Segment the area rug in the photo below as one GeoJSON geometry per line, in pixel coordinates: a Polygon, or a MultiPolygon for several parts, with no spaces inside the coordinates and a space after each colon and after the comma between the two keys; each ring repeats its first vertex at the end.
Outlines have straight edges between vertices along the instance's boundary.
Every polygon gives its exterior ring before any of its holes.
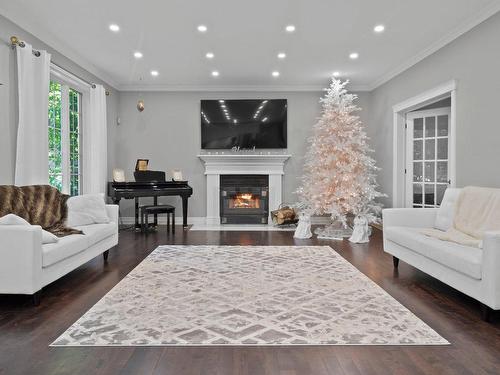
{"type": "Polygon", "coordinates": [[[449,344],[446,340],[328,246],[185,246],[171,245],[158,247],[142,262],[52,344],[52,346],[203,346],[246,345],[250,346],[295,345],[430,345],[449,344]]]}

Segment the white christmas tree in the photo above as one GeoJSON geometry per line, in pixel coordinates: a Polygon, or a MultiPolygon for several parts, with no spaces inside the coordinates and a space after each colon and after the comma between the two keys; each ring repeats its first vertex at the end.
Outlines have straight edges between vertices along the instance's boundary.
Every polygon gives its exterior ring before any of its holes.
{"type": "Polygon", "coordinates": [[[304,173],[301,179],[302,183],[298,191],[300,206],[305,207],[309,214],[315,214],[320,215],[329,214],[334,222],[340,222],[343,228],[347,228],[347,217],[350,213],[355,216],[364,216],[370,222],[376,221],[381,208],[380,204],[375,201],[377,197],[386,196],[377,190],[375,160],[368,155],[371,151],[367,143],[368,139],[359,117],[354,113],[361,109],[353,102],[357,99],[357,95],[348,93],[345,87],[348,82],[332,78],[330,86],[326,91],[326,95],[320,100],[322,105],[322,114],[318,121],[313,128],[313,134],[309,141],[308,149],[305,156],[304,173]]]}

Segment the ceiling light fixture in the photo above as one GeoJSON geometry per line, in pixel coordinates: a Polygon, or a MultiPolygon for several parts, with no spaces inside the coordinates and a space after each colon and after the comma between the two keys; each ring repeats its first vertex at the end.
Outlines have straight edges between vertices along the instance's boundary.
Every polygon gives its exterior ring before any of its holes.
{"type": "Polygon", "coordinates": [[[281,74],[277,71],[273,71],[272,74],[273,77],[277,77],[281,74]]]}
{"type": "Polygon", "coordinates": [[[278,53],[277,57],[280,59],[282,59],[286,58],[286,54],[283,52],[279,52],[281,53],[278,53]]]}
{"type": "Polygon", "coordinates": [[[385,29],[385,26],[381,24],[374,26],[374,32],[378,33],[382,33],[385,29]]]}
{"type": "Polygon", "coordinates": [[[118,32],[120,29],[120,27],[116,24],[110,24],[109,27],[110,30],[114,32],[118,32]]]}
{"type": "Polygon", "coordinates": [[[285,28],[286,31],[290,33],[294,32],[296,29],[294,25],[287,25],[285,28]]]}
{"type": "Polygon", "coordinates": [[[137,51],[135,52],[134,53],[134,57],[137,59],[139,59],[143,57],[143,54],[141,52],[137,51]]]}
{"type": "Polygon", "coordinates": [[[217,71],[212,71],[211,75],[214,77],[218,77],[219,76],[219,72],[217,71]]]}
{"type": "Polygon", "coordinates": [[[159,72],[155,70],[153,70],[149,73],[154,77],[155,77],[159,75],[159,72]]]}
{"type": "Polygon", "coordinates": [[[210,59],[214,58],[214,54],[215,53],[209,52],[207,53],[206,54],[206,58],[210,59]]]}
{"type": "Polygon", "coordinates": [[[339,77],[340,76],[340,72],[336,71],[332,73],[333,77],[339,77]]]}
{"type": "Polygon", "coordinates": [[[208,30],[207,26],[203,25],[199,25],[197,28],[198,31],[203,33],[207,31],[208,30]]]}
{"type": "Polygon", "coordinates": [[[349,58],[355,60],[353,59],[357,59],[359,56],[360,55],[356,52],[352,52],[354,53],[350,53],[349,58]]]}

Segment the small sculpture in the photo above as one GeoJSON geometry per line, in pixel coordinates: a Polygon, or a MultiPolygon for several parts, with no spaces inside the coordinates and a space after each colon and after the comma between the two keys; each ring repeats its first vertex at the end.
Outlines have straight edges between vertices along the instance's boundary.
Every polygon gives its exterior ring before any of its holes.
{"type": "Polygon", "coordinates": [[[354,220],[354,225],[353,232],[349,240],[350,242],[357,243],[365,243],[369,242],[370,229],[368,225],[368,220],[366,216],[357,215],[354,220]]]}
{"type": "Polygon", "coordinates": [[[299,221],[296,229],[294,234],[294,238],[303,239],[307,239],[312,237],[311,226],[311,219],[310,215],[303,212],[301,212],[299,217],[299,221]]]}

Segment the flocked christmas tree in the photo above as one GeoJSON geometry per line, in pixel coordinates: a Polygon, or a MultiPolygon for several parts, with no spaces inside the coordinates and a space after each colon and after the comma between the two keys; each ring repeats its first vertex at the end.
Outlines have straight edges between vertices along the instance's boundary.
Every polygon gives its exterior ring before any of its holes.
{"type": "Polygon", "coordinates": [[[305,157],[304,172],[301,185],[297,192],[299,196],[299,203],[310,214],[322,215],[329,214],[334,222],[331,226],[323,228],[318,234],[327,237],[344,237],[349,235],[347,228],[347,215],[361,216],[372,222],[377,220],[382,205],[376,202],[377,198],[385,195],[377,191],[375,160],[369,156],[370,149],[367,142],[368,138],[356,113],[360,109],[354,102],[358,96],[354,94],[348,93],[345,87],[348,82],[332,78],[330,86],[321,100],[322,108],[321,116],[313,128],[313,134],[309,141],[309,145],[305,157]]]}

